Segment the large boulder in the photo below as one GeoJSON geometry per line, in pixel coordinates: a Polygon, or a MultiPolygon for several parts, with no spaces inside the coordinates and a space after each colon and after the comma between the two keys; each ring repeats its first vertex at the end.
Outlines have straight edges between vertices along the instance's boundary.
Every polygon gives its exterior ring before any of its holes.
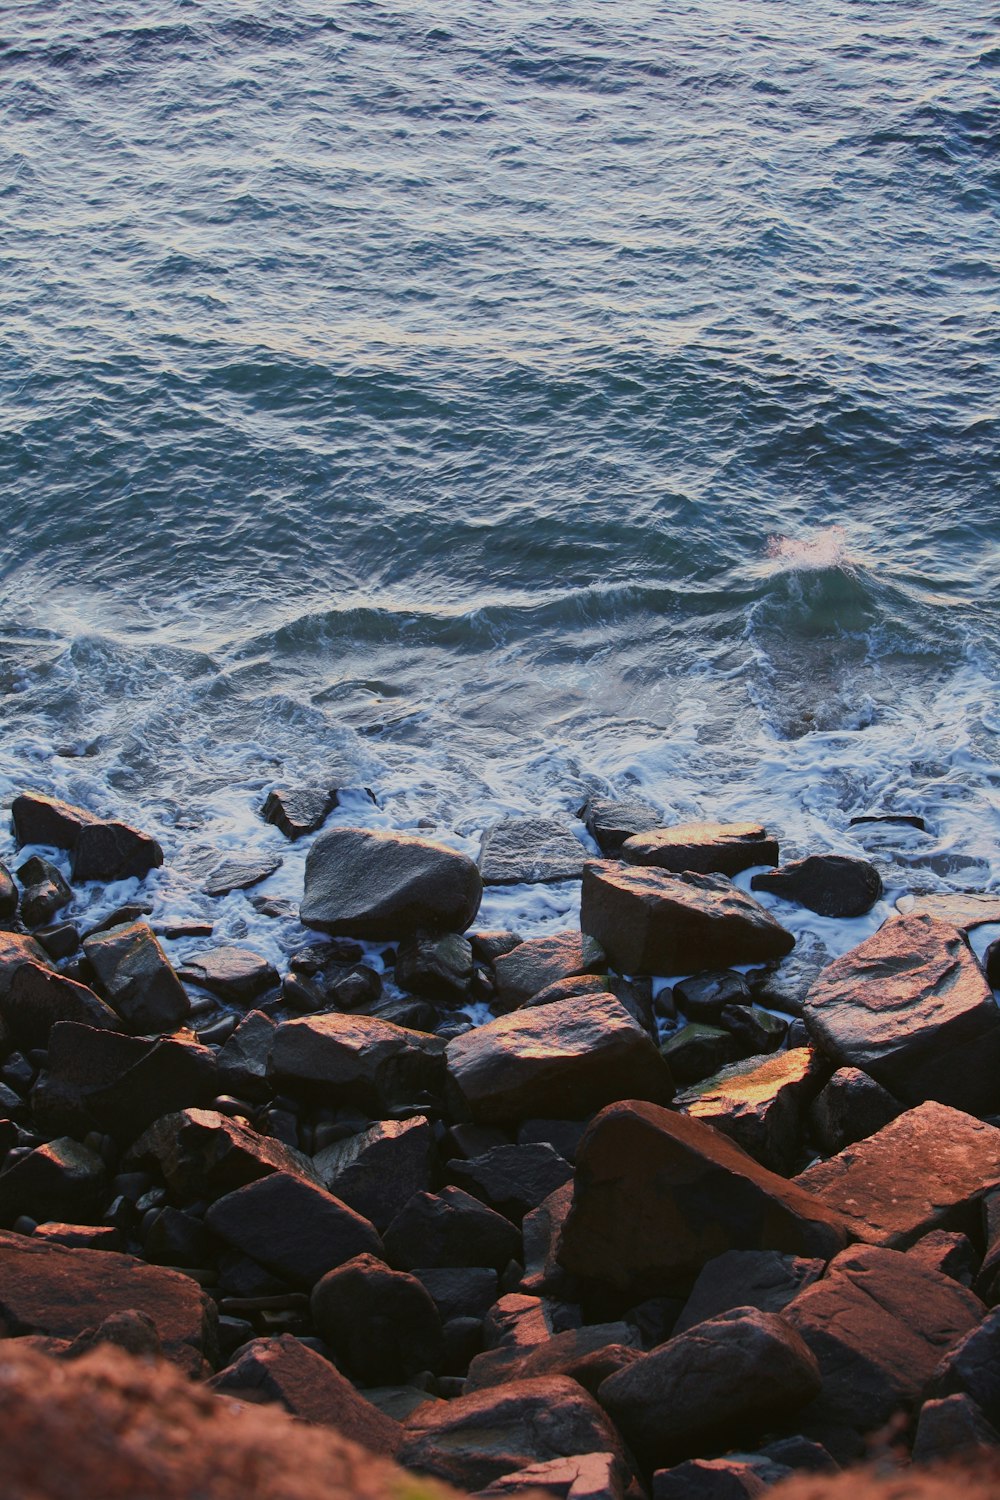
{"type": "Polygon", "coordinates": [[[647,1098],[663,1104],[673,1096],[670,1074],[654,1043],[612,994],[603,994],[574,998],[504,1016],[453,1039],[447,1049],[448,1076],[465,1106],[477,1122],[499,1124],[535,1117],[582,1118],[618,1098],[647,1098]]]}
{"type": "Polygon", "coordinates": [[[105,998],[129,1031],[139,1035],[173,1030],[189,1015],[190,1005],[187,993],[154,934],[146,923],[136,922],[102,931],[84,940],[84,951],[94,970],[105,998]]]}
{"type": "Polygon", "coordinates": [[[700,968],[718,969],[733,963],[763,962],[785,955],[794,945],[794,938],[761,906],[720,874],[671,874],[663,870],[628,868],[606,860],[585,865],[582,889],[581,928],[599,941],[617,970],[627,973],[668,974],[690,972],[700,968]]]}
{"type": "Polygon", "coordinates": [[[768,892],[790,902],[805,906],[823,916],[835,918],[853,918],[865,914],[882,895],[882,882],[878,870],[867,860],[856,857],[827,854],[809,856],[803,859],[789,862],[775,870],[756,874],[751,879],[751,889],[768,892]]]}
{"type": "Polygon", "coordinates": [[[981,1198],[1000,1183],[1000,1129],[943,1105],[931,1101],[900,1115],[874,1135],[844,1148],[838,1155],[810,1166],[794,1180],[844,1219],[854,1237],[872,1244],[903,1250],[934,1229],[952,1229],[978,1234],[981,1198]]]}
{"type": "Polygon", "coordinates": [[[483,837],[478,864],[485,885],[530,882],[551,882],[581,878],[585,856],[584,846],[568,826],[561,821],[534,816],[505,818],[485,830],[483,837]]]}
{"type": "Polygon", "coordinates": [[[396,1105],[412,1103],[427,1091],[436,1092],[443,1085],[445,1042],[431,1034],[415,1031],[372,1016],[330,1013],[283,1022],[275,1031],[270,1060],[270,1072],[276,1080],[324,1094],[325,1101],[334,1096],[341,1104],[353,1103],[380,1115],[396,1105]]]}
{"type": "Polygon", "coordinates": [[[854,1066],[871,1075],[896,1097],[911,1105],[931,1099],[979,1114],[1000,1110],[1000,1013],[979,963],[958,929],[926,914],[893,918],[862,944],[836,959],[823,970],[806,997],[803,1016],[813,1041],[839,1066],[854,1066]]]}
{"type": "Polygon", "coordinates": [[[482,897],[482,879],[476,866],[468,857],[440,844],[407,835],[341,826],[318,836],[307,857],[301,917],[305,924],[333,934],[366,939],[397,940],[415,935],[420,929],[464,931],[474,919],[482,897]]]}
{"type": "Polygon", "coordinates": [[[143,876],[163,864],[163,852],[156,840],[125,823],[101,819],[83,809],[41,794],[29,792],[20,794],[13,800],[12,813],[15,835],[19,845],[38,844],[70,850],[72,854],[72,877],[74,881],[111,881],[143,876]]]}
{"type": "Polygon", "coordinates": [[[588,1281],[601,1283],[633,1299],[689,1289],[704,1264],[727,1249],[775,1249],[798,1255],[828,1258],[846,1243],[845,1220],[806,1190],[764,1169],[724,1135],[699,1121],[645,1103],[630,1101],[609,1106],[592,1122],[578,1149],[573,1203],[561,1235],[558,1257],[564,1268],[588,1281]]]}
{"type": "Polygon", "coordinates": [[[727,824],[708,822],[692,822],[639,833],[625,840],[621,847],[621,855],[628,863],[655,867],[676,873],[687,872],[733,876],[752,866],[777,864],[779,854],[777,841],[770,837],[762,826],[747,822],[727,824]]]}

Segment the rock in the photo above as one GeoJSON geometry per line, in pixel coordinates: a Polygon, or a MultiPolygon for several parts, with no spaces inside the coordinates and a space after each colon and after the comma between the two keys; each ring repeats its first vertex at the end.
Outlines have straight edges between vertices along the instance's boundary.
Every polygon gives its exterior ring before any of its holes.
{"type": "Polygon", "coordinates": [[[804,1015],[813,1040],[839,1066],[860,1068],[906,1104],[916,1104],[931,1099],[979,1114],[1000,1107],[1000,1013],[975,957],[956,928],[928,916],[913,915],[889,920],[869,939],[826,966],[807,996],[804,1015]]]}
{"type": "Polygon", "coordinates": [[[752,866],[778,864],[778,844],[761,826],[751,823],[733,823],[693,822],[637,834],[625,840],[621,848],[621,856],[631,864],[656,867],[676,874],[691,872],[704,875],[719,874],[731,877],[752,866]]]}
{"type": "Polygon", "coordinates": [[[38,1146],[8,1166],[0,1175],[0,1223],[10,1228],[23,1214],[39,1219],[90,1222],[99,1216],[106,1174],[102,1159],[85,1146],[65,1136],[38,1146]]]}
{"type": "Polygon", "coordinates": [[[500,1272],[521,1254],[521,1237],[517,1229],[506,1219],[458,1188],[447,1186],[438,1194],[423,1192],[415,1194],[391,1223],[384,1236],[386,1258],[396,1269],[411,1270],[420,1267],[454,1267],[489,1266],[500,1272]]]}
{"type": "Polygon", "coordinates": [[[782,960],[749,971],[746,977],[754,1002],[794,1017],[801,1017],[807,994],[823,968],[830,960],[830,955],[814,936],[807,933],[799,936],[795,950],[782,960]]]}
{"type": "Polygon", "coordinates": [[[531,999],[545,989],[562,980],[606,970],[606,956],[598,943],[579,932],[568,931],[521,942],[512,951],[497,958],[494,965],[498,1007],[504,1010],[511,1010],[531,999]]]}
{"type": "Polygon", "coordinates": [[[567,1000],[505,1016],[458,1037],[447,1044],[448,1079],[475,1120],[481,1123],[515,1122],[531,1117],[581,1118],[613,1100],[628,1097],[668,1102],[673,1093],[670,1072],[650,1039],[611,994],[567,1000]]]}
{"type": "Polygon", "coordinates": [[[519,1225],[525,1214],[536,1208],[554,1191],[573,1178],[572,1167],[548,1144],[522,1145],[500,1145],[464,1162],[452,1161],[447,1168],[448,1179],[519,1225]]]}
{"type": "Polygon", "coordinates": [[[134,877],[143,878],[149,871],[163,864],[163,851],[155,840],[126,824],[112,820],[103,820],[84,810],[38,793],[23,793],[15,798],[12,807],[15,836],[19,846],[37,844],[69,850],[73,853],[72,876],[73,881],[113,881],[134,877]]]}
{"type": "Polygon", "coordinates": [[[978,926],[1000,923],[1000,897],[994,894],[980,893],[932,893],[917,897],[910,902],[906,897],[906,916],[924,916],[943,921],[966,933],[978,926]]]}
{"type": "Polygon", "coordinates": [[[105,998],[130,1031],[137,1034],[174,1030],[187,1016],[191,1008],[188,996],[155,936],[146,924],[137,922],[86,938],[83,945],[86,956],[92,965],[105,998]]]}
{"type": "Polygon", "coordinates": [[[605,857],[612,857],[618,854],[627,838],[660,827],[662,812],[640,797],[613,799],[591,797],[579,813],[591,835],[597,843],[605,857]]]}
{"type": "Polygon", "coordinates": [[[730,1137],[761,1164],[784,1176],[792,1171],[800,1144],[800,1126],[804,1106],[817,1081],[814,1054],[805,1047],[762,1058],[755,1058],[727,1067],[704,1083],[679,1095],[674,1104],[693,1118],[699,1119],[730,1137]]]}
{"type": "Polygon", "coordinates": [[[837,1070],[809,1107],[808,1122],[823,1151],[832,1154],[874,1134],[902,1113],[905,1107],[871,1077],[856,1068],[843,1068],[837,1070]]]}
{"type": "Polygon", "coordinates": [[[59,1022],[75,1022],[99,1029],[114,1030],[121,1024],[115,1012],[87,987],[36,963],[27,962],[17,969],[6,992],[0,994],[0,1017],[13,1043],[23,1049],[47,1048],[53,1026],[59,1022]]]}
{"type": "Polygon", "coordinates": [[[426,1288],[437,1308],[443,1324],[460,1317],[482,1320],[496,1300],[497,1288],[497,1273],[484,1265],[463,1267],[423,1267],[414,1269],[413,1273],[426,1288]]]}
{"type": "Polygon", "coordinates": [[[41,866],[47,873],[42,879],[29,883],[25,881],[26,887],[21,898],[21,915],[26,925],[33,928],[48,924],[72,899],[72,892],[57,868],[40,859],[32,859],[22,870],[30,866],[41,866]]]}
{"type": "Polygon", "coordinates": [[[474,957],[478,962],[492,965],[500,957],[511,951],[523,941],[519,934],[508,930],[479,930],[469,934],[474,957]]]}
{"type": "Polygon", "coordinates": [[[297,1176],[307,1183],[319,1186],[311,1162],[297,1151],[213,1110],[188,1109],[159,1119],[133,1146],[131,1155],[136,1163],[155,1163],[173,1195],[181,1201],[195,1201],[227,1194],[276,1172],[297,1176]]]}
{"type": "Polygon", "coordinates": [[[458,1398],[443,1405],[443,1410],[433,1404],[420,1405],[407,1420],[398,1459],[408,1468],[443,1479],[473,1491],[531,1464],[588,1453],[609,1452],[621,1463],[624,1459],[618,1434],[595,1401],[573,1381],[564,1377],[544,1377],[525,1381],[516,1381],[458,1398]]]}
{"type": "Polygon", "coordinates": [[[32,1093],[32,1111],[39,1128],[50,1134],[84,1135],[94,1129],[110,1133],[120,1140],[130,1141],[154,1121],[187,1104],[207,1104],[218,1094],[218,1083],[214,1055],[211,1048],[173,1039],[143,1040],[73,1022],[59,1021],[52,1027],[48,1047],[48,1072],[41,1076],[32,1093]]]}
{"type": "MultiPolygon", "coordinates": [[[[149,1316],[155,1324],[165,1357],[193,1374],[201,1374],[203,1357],[212,1358],[214,1347],[214,1308],[194,1281],[178,1272],[151,1267],[132,1257],[105,1250],[71,1249],[11,1233],[0,1232],[0,1315],[7,1339],[30,1333],[71,1340],[113,1314],[134,1309],[149,1316]]],[[[5,1405],[6,1418],[10,1419],[10,1405],[5,1405]]]]}
{"type": "Polygon", "coordinates": [[[722,1458],[689,1460],[671,1468],[658,1470],[653,1477],[652,1500],[755,1500],[769,1491],[773,1485],[790,1474],[790,1470],[760,1457],[746,1458],[731,1455],[722,1458]]]}
{"type": "Polygon", "coordinates": [[[615,968],[625,973],[668,974],[766,960],[782,956],[794,946],[794,939],[759,904],[732,885],[725,876],[630,869],[608,862],[586,864],[582,889],[581,927],[603,946],[615,968]]]}
{"type": "MultiPolygon", "coordinates": [[[[905,1500],[953,1500],[960,1494],[963,1500],[994,1500],[1000,1467],[993,1455],[988,1462],[978,1455],[976,1466],[970,1470],[967,1461],[957,1466],[945,1465],[929,1471],[918,1468],[908,1470],[905,1482],[910,1493],[904,1492],[905,1500]]],[[[820,1480],[811,1474],[784,1481],[784,1488],[776,1492],[775,1500],[831,1500],[901,1500],[899,1475],[893,1470],[881,1476],[868,1469],[852,1469],[846,1473],[827,1476],[820,1480]]]]}
{"type": "Polygon", "coordinates": [[[574,1183],[568,1182],[553,1193],[536,1209],[525,1215],[522,1226],[524,1276],[520,1288],[525,1293],[561,1295],[565,1293],[568,1277],[557,1259],[558,1245],[573,1201],[574,1183]]]}
{"type": "Polygon", "coordinates": [[[731,1250],[705,1263],[675,1325],[674,1332],[679,1334],[698,1324],[738,1307],[752,1307],[768,1313],[780,1313],[803,1288],[813,1283],[824,1271],[824,1260],[804,1258],[772,1251],[747,1251],[731,1250]]]}
{"type": "Polygon", "coordinates": [[[585,854],[583,844],[565,824],[557,820],[533,817],[505,817],[485,831],[478,861],[484,884],[504,884],[528,882],[554,882],[581,878],[585,854]]]}
{"type": "Polygon", "coordinates": [[[939,1361],[982,1319],[984,1308],[973,1294],[950,1279],[924,1269],[897,1251],[862,1245],[843,1251],[831,1262],[824,1277],[802,1291],[781,1315],[799,1331],[818,1359],[823,1381],[822,1395],[805,1415],[809,1422],[800,1429],[809,1435],[811,1423],[832,1434],[842,1430],[842,1453],[861,1447],[851,1436],[880,1429],[898,1409],[912,1408],[939,1361]]]}
{"type": "Polygon", "coordinates": [[[586,1128],[586,1123],[578,1121],[535,1119],[526,1121],[519,1126],[517,1140],[519,1144],[531,1144],[539,1142],[551,1145],[558,1155],[570,1163],[575,1162],[577,1148],[586,1128]]]}
{"type": "Polygon", "coordinates": [[[266,959],[250,950],[233,946],[224,946],[187,958],[180,973],[181,978],[198,985],[225,1000],[244,1005],[279,984],[279,976],[273,965],[266,959]]]}
{"type": "Polygon", "coordinates": [[[853,1236],[870,1244],[903,1250],[933,1229],[978,1230],[978,1204],[984,1193],[1000,1183],[1000,1130],[938,1103],[930,1102],[905,1112],[877,1133],[806,1169],[794,1180],[847,1222],[853,1236]]]}
{"type": "Polygon", "coordinates": [[[0,998],[5,997],[9,992],[14,976],[20,968],[26,964],[31,963],[44,969],[51,969],[51,965],[43,948],[33,938],[17,933],[0,931],[0,998]]]}
{"type": "Polygon", "coordinates": [[[973,1287],[980,1262],[980,1258],[968,1237],[962,1233],[940,1230],[934,1230],[915,1241],[906,1251],[907,1255],[925,1268],[947,1275],[967,1287],[973,1287]]]}
{"type": "Polygon", "coordinates": [[[438,1001],[463,998],[468,995],[473,973],[473,959],[471,943],[458,933],[448,933],[440,937],[433,934],[420,933],[399,945],[394,974],[396,983],[407,992],[425,996],[438,1001]]]}
{"type": "Polygon", "coordinates": [[[332,1143],[315,1155],[314,1164],[323,1185],[333,1194],[372,1222],[382,1232],[415,1193],[429,1190],[436,1163],[436,1153],[432,1129],[425,1117],[417,1115],[401,1121],[379,1121],[360,1133],[332,1143]]]}
{"type": "Polygon", "coordinates": [[[675,984],[673,993],[675,1001],[690,1022],[718,1025],[724,1009],[730,1005],[750,1002],[750,988],[744,976],[731,970],[696,974],[675,984]]]}
{"type": "Polygon", "coordinates": [[[205,1215],[206,1226],[230,1245],[255,1260],[281,1278],[311,1289],[326,1273],[360,1254],[382,1255],[382,1241],[371,1224],[326,1191],[294,1174],[278,1171],[250,1183],[214,1202],[205,1215]]]}
{"type": "Polygon", "coordinates": [[[48,1244],[56,1244],[71,1248],[78,1248],[94,1250],[120,1250],[122,1246],[119,1231],[111,1225],[70,1224],[57,1221],[48,1221],[36,1225],[31,1237],[48,1244]]]}
{"type": "Polygon", "coordinates": [[[742,1049],[738,1040],[732,1033],[723,1028],[692,1022],[677,1029],[660,1048],[661,1054],[678,1084],[685,1086],[696,1084],[713,1076],[721,1069],[740,1058],[742,1049]]]}
{"type": "Polygon", "coordinates": [[[789,862],[778,869],[753,876],[751,882],[752,890],[762,890],[831,918],[853,918],[866,914],[882,895],[882,881],[876,867],[868,861],[857,857],[827,854],[809,856],[803,859],[789,862]]]}
{"type": "Polygon", "coordinates": [[[742,1440],[783,1422],[820,1392],[821,1380],[817,1360],[802,1338],[778,1315],[747,1307],[733,1309],[683,1332],[603,1382],[597,1398],[618,1426],[633,1452],[650,1468],[693,1457],[707,1449],[733,1447],[742,1440]]]}
{"type": "Polygon", "coordinates": [[[272,1077],[297,1087],[310,1086],[328,1101],[333,1090],[337,1102],[384,1114],[393,1106],[416,1102],[425,1091],[436,1093],[444,1083],[445,1044],[441,1039],[369,1016],[326,1014],[287,1021],[278,1026],[274,1037],[270,1065],[272,1077]]]}
{"type": "Polygon", "coordinates": [[[1000,1309],[994,1308],[946,1351],[937,1367],[930,1372],[925,1391],[926,1398],[936,1399],[964,1393],[972,1399],[991,1423],[1000,1424],[1000,1309]]]}
{"type": "Polygon", "coordinates": [[[301,919],[307,925],[331,933],[366,939],[398,940],[415,935],[421,928],[462,932],[471,924],[479,908],[483,884],[478,870],[469,858],[445,846],[415,837],[358,828],[333,828],[318,836],[307,857],[301,919]]]}
{"type": "Polygon", "coordinates": [[[535,1344],[509,1344],[487,1349],[473,1358],[468,1368],[467,1391],[496,1386],[509,1382],[548,1376],[569,1376],[593,1394],[603,1380],[642,1356],[636,1347],[638,1336],[634,1328],[623,1321],[604,1325],[591,1324],[549,1335],[535,1344]]]}
{"type": "Polygon", "coordinates": [[[73,1340],[63,1357],[67,1359],[77,1359],[102,1345],[115,1347],[130,1354],[152,1358],[160,1358],[163,1351],[156,1325],[149,1315],[130,1308],[125,1311],[111,1314],[95,1328],[85,1330],[73,1340]]]}
{"type": "Polygon", "coordinates": [[[736,1039],[744,1056],[764,1055],[778,1050],[785,1039],[788,1029],[788,1021],[756,1006],[735,1004],[726,1006],[722,1012],[721,1023],[736,1039]]]}
{"type": "Polygon", "coordinates": [[[645,1103],[627,1102],[610,1106],[594,1119],[578,1150],[573,1204],[561,1236],[558,1258],[565,1269],[588,1280],[603,1283],[634,1300],[690,1286],[706,1262],[726,1249],[775,1249],[799,1255],[827,1258],[845,1243],[844,1219],[819,1199],[761,1167],[729,1139],[699,1121],[645,1103]]]}
{"type": "Polygon", "coordinates": [[[283,861],[280,856],[256,855],[251,857],[227,859],[217,866],[206,877],[203,888],[209,897],[221,897],[235,890],[246,889],[268,878],[282,866],[283,861]]]}
{"type": "Polygon", "coordinates": [[[300,1421],[331,1428],[373,1453],[393,1455],[402,1440],[402,1428],[367,1401],[333,1365],[293,1336],[286,1334],[273,1338],[256,1338],[239,1350],[233,1362],[207,1382],[210,1390],[245,1402],[266,1403],[270,1413],[278,1405],[300,1421]]]}
{"type": "Polygon", "coordinates": [[[521,1352],[547,1342],[552,1334],[552,1327],[541,1297],[519,1293],[507,1293],[500,1297],[488,1310],[482,1322],[482,1340],[484,1349],[515,1348],[521,1352]]]}
{"type": "Polygon", "coordinates": [[[312,1317],[321,1337],[353,1376],[365,1384],[387,1384],[404,1380],[422,1370],[439,1368],[443,1352],[441,1320],[437,1308],[422,1283],[415,1276],[391,1269],[373,1255],[362,1253],[321,1277],[310,1296],[312,1317]]]}
{"type": "Polygon", "coordinates": [[[287,838],[294,840],[319,828],[337,803],[336,795],[326,790],[301,788],[275,790],[269,793],[262,808],[262,815],[265,821],[278,827],[287,838]]]}
{"type": "Polygon", "coordinates": [[[995,990],[1000,988],[1000,938],[988,945],[982,960],[984,971],[991,988],[995,990]]]}
{"type": "Polygon", "coordinates": [[[218,1242],[201,1220],[169,1205],[164,1205],[155,1215],[150,1224],[143,1220],[143,1256],[150,1263],[177,1267],[201,1268],[213,1264],[217,1257],[218,1242]]]}
{"type": "Polygon", "coordinates": [[[944,1398],[925,1402],[920,1411],[912,1452],[913,1461],[917,1464],[934,1464],[951,1458],[973,1457],[980,1449],[995,1449],[1000,1447],[1000,1432],[987,1420],[978,1406],[967,1394],[957,1394],[944,1398]]]}
{"type": "Polygon", "coordinates": [[[10,873],[4,864],[0,863],[0,921],[5,921],[14,916],[17,910],[19,898],[18,890],[10,873]]]}
{"type": "Polygon", "coordinates": [[[247,1013],[223,1045],[217,1057],[219,1085],[221,1091],[257,1103],[269,1098],[272,1092],[268,1077],[270,1055],[277,1024],[263,1012],[255,1010],[247,1013]]]}
{"type": "Polygon", "coordinates": [[[478,1493],[478,1500],[501,1500],[505,1497],[522,1496],[526,1493],[540,1492],[557,1500],[624,1500],[625,1492],[620,1463],[612,1453],[591,1453],[530,1465],[524,1469],[496,1480],[478,1493]]]}

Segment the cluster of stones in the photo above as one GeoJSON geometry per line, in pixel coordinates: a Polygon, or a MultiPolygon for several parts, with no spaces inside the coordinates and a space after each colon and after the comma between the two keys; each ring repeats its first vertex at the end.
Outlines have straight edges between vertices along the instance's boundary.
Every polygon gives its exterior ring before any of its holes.
{"type": "MultiPolygon", "coordinates": [[[[868,862],[826,856],[778,865],[778,845],[755,825],[663,826],[645,804],[591,802],[585,820],[604,857],[591,860],[571,828],[538,819],[508,820],[486,833],[479,862],[425,839],[337,826],[318,836],[308,854],[301,920],[322,935],[281,975],[251,952],[210,948],[177,973],[138,906],[83,934],[58,918],[73,894],[57,867],[36,856],[0,880],[0,1319],[2,1356],[75,1360],[103,1342],[165,1357],[215,1392],[270,1403],[474,1494],[673,1499],[755,1495],[797,1471],[831,1471],[881,1442],[920,1464],[1000,1442],[1000,1013],[965,928],[1000,914],[983,898],[893,917],[862,945],[815,973],[795,959],[792,935],[731,877],[764,865],[752,884],[828,915],[860,915],[882,894],[868,862]],[[581,930],[537,940],[473,929],[485,882],[581,879],[581,930]],[[362,959],[361,939],[385,944],[395,992],[362,959]],[[498,1018],[473,1029],[461,1006],[488,998],[498,1018]],[[651,975],[685,972],[692,977],[655,995],[651,975]]],[[[163,860],[153,839],[41,796],[25,793],[12,806],[17,842],[69,850],[74,881],[142,876],[163,860]]]]}

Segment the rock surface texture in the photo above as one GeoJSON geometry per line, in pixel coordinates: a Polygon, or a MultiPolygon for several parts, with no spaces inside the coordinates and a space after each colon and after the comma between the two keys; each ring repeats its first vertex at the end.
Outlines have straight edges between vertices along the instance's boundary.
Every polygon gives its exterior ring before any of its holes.
{"type": "Polygon", "coordinates": [[[330,933],[365,939],[398,939],[414,936],[423,928],[462,932],[474,921],[482,895],[482,877],[472,860],[446,846],[415,837],[356,828],[332,828],[317,838],[307,857],[301,917],[305,924],[330,933]]]}

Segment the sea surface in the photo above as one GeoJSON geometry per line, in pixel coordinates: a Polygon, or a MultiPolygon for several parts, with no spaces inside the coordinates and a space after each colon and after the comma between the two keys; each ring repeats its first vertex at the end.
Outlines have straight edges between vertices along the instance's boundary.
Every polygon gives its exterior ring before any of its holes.
{"type": "MultiPolygon", "coordinates": [[[[876,852],[892,899],[909,891],[1000,888],[1000,10],[976,0],[557,0],[271,3],[249,0],[18,0],[0,23],[0,806],[28,785],[138,823],[162,839],[169,864],[148,885],[162,917],[216,916],[217,933],[277,956],[300,938],[295,921],[263,918],[239,892],[213,907],[199,886],[217,852],[271,850],[286,860],[264,891],[298,899],[304,853],[259,818],[269,788],[298,784],[355,787],[333,818],[429,832],[475,853],[482,828],[509,811],[573,816],[588,794],[643,793],[672,821],[700,816],[764,820],[789,857],[811,851],[876,852]],[[928,832],[849,824],[872,809],[923,815],[928,832]]],[[[488,897],[482,919],[542,932],[575,921],[576,887],[521,887],[488,897]]],[[[134,893],[128,886],[78,896],[80,914],[134,893]]],[[[858,924],[824,925],[830,947],[857,940],[858,924]]]]}

